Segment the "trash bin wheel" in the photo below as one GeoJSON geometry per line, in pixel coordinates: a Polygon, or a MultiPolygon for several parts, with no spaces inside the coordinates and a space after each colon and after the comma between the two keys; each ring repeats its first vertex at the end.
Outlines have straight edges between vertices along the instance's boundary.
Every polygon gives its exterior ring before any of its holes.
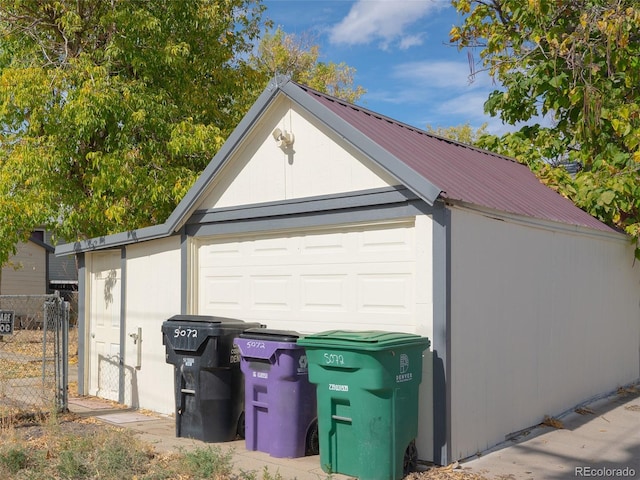
{"type": "Polygon", "coordinates": [[[237,434],[240,438],[241,439],[245,439],[245,413],[243,410],[238,420],[237,427],[237,434]]]}
{"type": "Polygon", "coordinates": [[[415,440],[412,440],[407,447],[404,455],[403,474],[406,475],[410,473],[415,471],[417,467],[417,463],[418,455],[415,440]]]}
{"type": "Polygon", "coordinates": [[[311,423],[307,432],[306,439],[306,455],[319,455],[319,446],[318,423],[316,418],[311,423]]]}

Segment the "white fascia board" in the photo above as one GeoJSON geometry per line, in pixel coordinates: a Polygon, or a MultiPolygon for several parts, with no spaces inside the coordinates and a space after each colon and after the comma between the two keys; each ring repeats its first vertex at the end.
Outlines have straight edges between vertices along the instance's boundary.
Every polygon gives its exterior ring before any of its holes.
{"type": "Polygon", "coordinates": [[[473,212],[487,217],[535,228],[558,232],[573,233],[629,243],[632,238],[625,233],[612,230],[610,232],[598,230],[583,226],[541,219],[534,217],[529,217],[507,212],[495,210],[477,205],[457,200],[446,200],[445,204],[449,208],[453,209],[457,208],[473,212]]]}
{"type": "Polygon", "coordinates": [[[168,236],[172,232],[167,232],[165,224],[152,226],[130,231],[104,236],[63,244],[56,246],[55,251],[55,256],[63,256],[85,252],[119,247],[124,245],[147,241],[168,236]]]}

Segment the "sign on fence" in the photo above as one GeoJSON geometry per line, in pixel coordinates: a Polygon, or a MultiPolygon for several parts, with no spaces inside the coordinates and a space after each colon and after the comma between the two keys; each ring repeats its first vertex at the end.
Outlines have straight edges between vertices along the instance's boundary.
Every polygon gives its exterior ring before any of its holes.
{"type": "Polygon", "coordinates": [[[15,312],[13,311],[0,310],[0,336],[5,335],[12,335],[14,331],[14,324],[15,312]]]}

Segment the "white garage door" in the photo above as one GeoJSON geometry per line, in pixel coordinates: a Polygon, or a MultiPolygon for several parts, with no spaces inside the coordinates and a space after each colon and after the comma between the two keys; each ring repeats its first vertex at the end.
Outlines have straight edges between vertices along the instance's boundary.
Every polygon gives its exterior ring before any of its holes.
{"type": "Polygon", "coordinates": [[[392,329],[396,331],[414,332],[416,324],[416,303],[423,303],[416,296],[416,272],[418,244],[414,219],[383,224],[352,226],[289,232],[267,235],[199,239],[197,244],[198,258],[198,313],[205,315],[219,315],[264,323],[270,328],[291,329],[306,333],[335,329],[392,329]]]}

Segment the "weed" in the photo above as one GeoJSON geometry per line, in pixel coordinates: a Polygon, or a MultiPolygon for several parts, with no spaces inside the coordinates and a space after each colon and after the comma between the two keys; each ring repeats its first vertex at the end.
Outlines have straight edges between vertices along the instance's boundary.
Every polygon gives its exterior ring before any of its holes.
{"type": "Polygon", "coordinates": [[[226,478],[231,477],[233,468],[232,459],[233,453],[229,450],[225,453],[218,447],[210,446],[206,448],[199,448],[193,451],[184,453],[183,462],[185,470],[189,472],[193,477],[198,479],[221,478],[226,478]]]}
{"type": "Polygon", "coordinates": [[[254,471],[246,471],[242,469],[240,469],[240,478],[242,478],[242,480],[258,480],[257,473],[254,471]]]}
{"type": "Polygon", "coordinates": [[[138,439],[121,431],[109,429],[97,435],[94,435],[94,457],[92,461],[93,468],[100,474],[100,478],[118,480],[139,474],[145,472],[148,462],[152,456],[150,452],[145,449],[138,439]]]}
{"type": "Polygon", "coordinates": [[[564,425],[562,421],[558,419],[545,415],[545,416],[542,422],[542,425],[544,425],[558,429],[564,429],[564,425]]]}
{"type": "Polygon", "coordinates": [[[6,451],[0,452],[0,463],[9,473],[14,474],[27,467],[29,458],[24,448],[17,446],[11,446],[6,451]]]}
{"type": "Polygon", "coordinates": [[[87,478],[89,471],[81,455],[71,450],[64,450],[59,453],[57,469],[62,479],[78,479],[87,478]]]}
{"type": "Polygon", "coordinates": [[[276,472],[273,476],[269,471],[266,465],[265,465],[263,469],[262,480],[284,480],[282,476],[279,472],[276,472]]]}

